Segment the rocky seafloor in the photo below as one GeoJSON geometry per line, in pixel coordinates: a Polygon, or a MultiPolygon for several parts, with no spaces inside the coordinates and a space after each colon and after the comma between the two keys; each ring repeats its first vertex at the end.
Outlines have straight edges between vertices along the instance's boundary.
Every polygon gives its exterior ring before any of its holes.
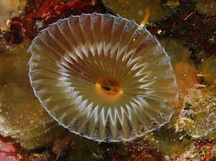
{"type": "Polygon", "coordinates": [[[142,160],[151,161],[166,160],[176,161],[191,160],[212,161],[216,160],[216,57],[216,2],[213,0],[167,0],[163,1],[157,0],[148,1],[134,0],[119,0],[115,1],[111,0],[58,0],[54,1],[50,0],[32,0],[26,1],[1,1],[0,24],[0,132],[0,160],[6,161],[21,160],[19,161],[72,160],[78,160],[76,161],[89,160],[138,161],[142,160]],[[30,85],[28,75],[28,63],[30,55],[27,51],[32,39],[37,35],[39,31],[61,18],[84,13],[94,13],[92,12],[106,13],[108,12],[115,15],[119,15],[134,20],[142,26],[145,26],[152,34],[156,36],[167,52],[171,59],[179,90],[179,100],[171,105],[175,108],[175,112],[169,123],[159,129],[149,133],[144,136],[129,142],[111,143],[100,143],[89,140],[69,132],[55,121],[49,115],[41,105],[35,96],[30,85]]]}

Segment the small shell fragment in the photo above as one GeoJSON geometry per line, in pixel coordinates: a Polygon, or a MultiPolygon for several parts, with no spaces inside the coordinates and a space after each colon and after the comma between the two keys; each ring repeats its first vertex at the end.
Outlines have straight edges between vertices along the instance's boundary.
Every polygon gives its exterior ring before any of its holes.
{"type": "Polygon", "coordinates": [[[130,140],[156,129],[168,122],[174,111],[169,102],[176,101],[177,97],[175,77],[170,61],[169,57],[157,40],[145,28],[141,28],[135,22],[121,17],[117,17],[109,14],[94,14],[83,14],[79,16],[71,16],[65,19],[59,20],[40,32],[38,36],[33,41],[29,49],[31,56],[29,63],[29,76],[32,88],[36,96],[40,101],[42,105],[54,119],[71,132],[96,141],[101,141],[116,142],[124,140],[130,140]]]}

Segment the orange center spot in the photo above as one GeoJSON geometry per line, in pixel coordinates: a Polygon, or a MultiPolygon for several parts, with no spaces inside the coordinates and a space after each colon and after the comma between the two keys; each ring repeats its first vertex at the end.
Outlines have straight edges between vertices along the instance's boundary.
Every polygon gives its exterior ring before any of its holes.
{"type": "Polygon", "coordinates": [[[120,98],[120,97],[123,93],[122,87],[119,81],[111,78],[101,78],[96,82],[95,87],[96,91],[98,95],[107,101],[115,101],[116,99],[120,98]]]}

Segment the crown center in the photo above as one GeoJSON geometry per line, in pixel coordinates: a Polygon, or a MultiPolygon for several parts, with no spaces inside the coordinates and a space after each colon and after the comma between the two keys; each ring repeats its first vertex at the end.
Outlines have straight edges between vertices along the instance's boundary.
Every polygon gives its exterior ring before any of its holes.
{"type": "Polygon", "coordinates": [[[112,78],[108,78],[104,77],[99,79],[98,80],[95,85],[96,91],[99,96],[108,101],[114,101],[120,97],[123,93],[123,91],[122,86],[118,80],[112,78]]]}

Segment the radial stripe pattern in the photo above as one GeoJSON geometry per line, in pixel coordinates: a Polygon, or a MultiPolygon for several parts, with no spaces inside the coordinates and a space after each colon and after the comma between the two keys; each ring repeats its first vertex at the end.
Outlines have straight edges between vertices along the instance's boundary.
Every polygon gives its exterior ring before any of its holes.
{"type": "Polygon", "coordinates": [[[38,36],[33,41],[29,49],[31,56],[29,63],[29,76],[32,88],[36,96],[43,106],[58,123],[72,132],[96,141],[107,141],[115,142],[125,140],[129,140],[156,129],[168,122],[173,112],[173,108],[168,104],[177,98],[175,77],[171,66],[169,57],[157,40],[144,28],[140,28],[135,22],[121,17],[117,17],[109,14],[83,14],[79,16],[72,16],[68,18],[60,20],[40,32],[38,36]]]}

